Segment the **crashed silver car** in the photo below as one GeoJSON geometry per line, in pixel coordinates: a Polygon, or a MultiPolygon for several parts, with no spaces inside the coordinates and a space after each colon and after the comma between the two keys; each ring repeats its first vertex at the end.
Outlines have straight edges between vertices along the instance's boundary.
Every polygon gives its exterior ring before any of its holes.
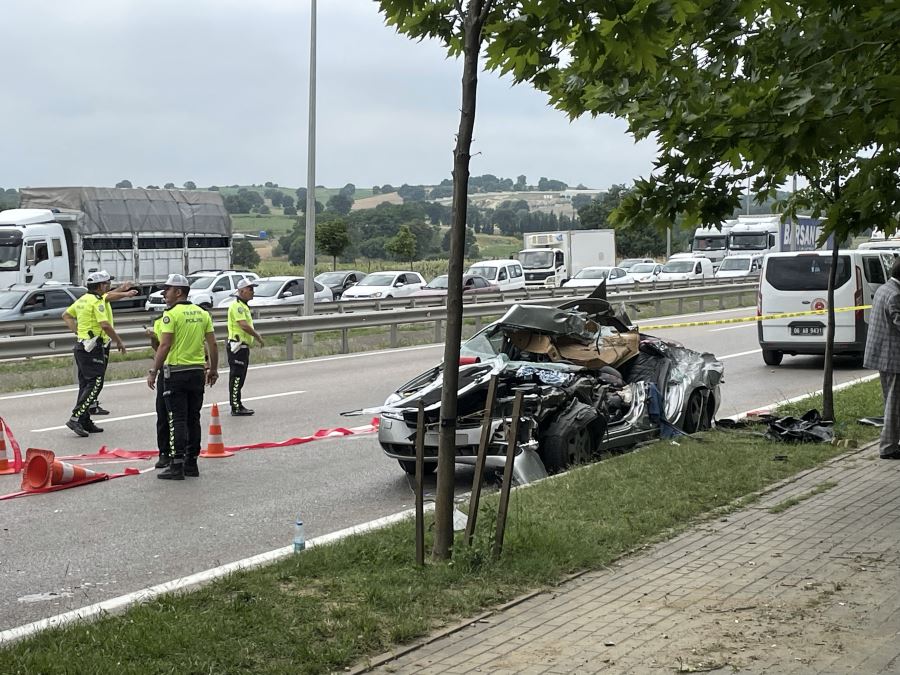
{"type": "MultiPolygon", "coordinates": [[[[487,461],[489,467],[500,468],[504,465],[512,404],[516,391],[524,391],[524,404],[513,474],[519,482],[527,482],[574,464],[586,462],[599,453],[620,450],[648,440],[709,428],[720,403],[719,385],[723,381],[724,365],[711,354],[695,352],[674,342],[640,333],[622,312],[616,314],[606,300],[603,285],[590,296],[558,306],[514,305],[506,314],[461,345],[456,443],[457,463],[474,464],[480,439],[489,381],[494,374],[498,379],[487,461]]],[[[425,469],[432,472],[436,466],[443,367],[435,367],[399,387],[382,406],[364,412],[381,413],[378,439],[387,456],[397,460],[406,473],[414,473],[418,404],[425,403],[425,469]]]]}

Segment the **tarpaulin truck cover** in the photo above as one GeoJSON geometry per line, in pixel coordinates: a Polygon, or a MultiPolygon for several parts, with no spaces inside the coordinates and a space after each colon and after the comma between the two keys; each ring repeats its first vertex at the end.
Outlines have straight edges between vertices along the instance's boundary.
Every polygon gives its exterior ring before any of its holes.
{"type": "Polygon", "coordinates": [[[80,211],[85,215],[79,221],[79,229],[83,235],[113,234],[140,232],[157,232],[231,236],[231,220],[219,192],[167,190],[132,188],[61,187],[57,188],[24,188],[20,190],[21,208],[60,209],[80,211]]]}

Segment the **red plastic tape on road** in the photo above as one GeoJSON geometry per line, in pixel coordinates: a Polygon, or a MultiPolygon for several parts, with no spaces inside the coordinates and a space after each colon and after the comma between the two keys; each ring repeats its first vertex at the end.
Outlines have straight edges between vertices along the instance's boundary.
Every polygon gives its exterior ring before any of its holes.
{"type": "Polygon", "coordinates": [[[20,447],[10,427],[4,418],[0,417],[0,424],[5,431],[6,437],[13,452],[13,458],[12,467],[15,473],[19,473],[23,466],[23,462],[20,447]]]}
{"type": "Polygon", "coordinates": [[[62,490],[98,482],[101,482],[113,479],[140,474],[140,470],[135,468],[126,468],[124,472],[115,474],[99,474],[80,481],[34,489],[33,490],[16,492],[4,495],[0,495],[0,501],[35,495],[62,490]]]}
{"type": "MultiPolygon", "coordinates": [[[[266,442],[229,446],[225,446],[225,451],[234,452],[246,450],[289,447],[327,438],[374,433],[378,428],[378,418],[373,418],[370,424],[358,427],[347,428],[341,427],[319,429],[310,436],[296,437],[276,442],[266,442]]],[[[148,459],[155,458],[158,454],[158,450],[127,450],[119,448],[109,449],[104,445],[97,453],[65,456],[56,458],[60,460],[103,460],[126,459],[148,459]]]]}

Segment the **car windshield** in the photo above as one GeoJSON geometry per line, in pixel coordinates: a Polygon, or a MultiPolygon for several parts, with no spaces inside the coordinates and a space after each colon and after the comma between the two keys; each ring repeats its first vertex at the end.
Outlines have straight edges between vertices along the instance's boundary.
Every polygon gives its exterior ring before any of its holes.
{"type": "Polygon", "coordinates": [[[501,353],[504,337],[503,331],[497,328],[489,326],[461,344],[460,351],[461,356],[488,357],[493,357],[501,353]]]}
{"type": "Polygon", "coordinates": [[[357,284],[357,286],[379,286],[384,287],[392,285],[395,277],[393,274],[382,274],[376,273],[374,274],[370,274],[357,284]]]}
{"type": "Polygon", "coordinates": [[[609,274],[611,268],[584,268],[574,275],[574,279],[605,279],[609,274]]]}
{"type": "Polygon", "coordinates": [[[655,263],[639,263],[631,266],[629,271],[632,273],[652,273],[655,267],[655,263]]]}
{"type": "Polygon", "coordinates": [[[518,259],[524,269],[541,269],[553,266],[554,258],[554,254],[552,250],[543,250],[541,251],[531,251],[523,252],[518,255],[518,259]]]}
{"type": "Polygon", "coordinates": [[[722,235],[711,235],[695,236],[692,250],[699,251],[726,250],[726,235],[722,235]]]}
{"type": "Polygon", "coordinates": [[[216,277],[199,277],[190,283],[190,287],[193,289],[204,289],[210,287],[214,281],[216,277]]]}
{"type": "Polygon", "coordinates": [[[5,270],[18,270],[21,253],[21,243],[17,241],[0,242],[0,269],[5,270]]]}
{"type": "Polygon", "coordinates": [[[731,239],[730,248],[736,250],[763,250],[767,248],[768,238],[768,233],[740,233],[731,235],[731,239]]]}
{"type": "Polygon", "coordinates": [[[448,275],[441,275],[432,280],[425,288],[434,289],[448,289],[448,275]]]}
{"type": "Polygon", "coordinates": [[[695,263],[695,260],[686,259],[688,260],[681,260],[671,261],[664,265],[661,272],[672,273],[688,273],[692,271],[695,263]]]}
{"type": "Polygon", "coordinates": [[[285,283],[283,280],[268,280],[259,282],[254,292],[254,297],[275,297],[285,283]]]}
{"type": "Polygon", "coordinates": [[[17,306],[22,297],[25,295],[25,291],[5,291],[0,293],[0,309],[11,309],[17,306]]]}
{"type": "Polygon", "coordinates": [[[468,270],[468,274],[480,276],[490,280],[496,280],[498,268],[493,266],[473,266],[468,270]]]}
{"type": "Polygon", "coordinates": [[[333,285],[342,283],[347,273],[339,272],[333,272],[331,273],[324,273],[315,277],[315,281],[327,285],[333,285]]]}
{"type": "Polygon", "coordinates": [[[641,259],[624,259],[619,263],[619,267],[627,270],[636,265],[642,262],[641,259]]]}
{"type": "Polygon", "coordinates": [[[748,258],[730,258],[726,257],[722,262],[718,271],[748,271],[750,268],[751,260],[748,258]]]}

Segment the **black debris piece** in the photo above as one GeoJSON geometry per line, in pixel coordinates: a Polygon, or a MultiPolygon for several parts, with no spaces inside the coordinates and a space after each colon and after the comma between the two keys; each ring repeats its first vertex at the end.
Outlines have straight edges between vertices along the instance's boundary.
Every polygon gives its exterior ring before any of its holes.
{"type": "Polygon", "coordinates": [[[765,435],[769,440],[785,442],[824,443],[831,443],[834,438],[834,431],[831,422],[822,420],[820,413],[816,410],[810,410],[799,418],[790,416],[772,420],[768,422],[768,429],[765,435]]]}

